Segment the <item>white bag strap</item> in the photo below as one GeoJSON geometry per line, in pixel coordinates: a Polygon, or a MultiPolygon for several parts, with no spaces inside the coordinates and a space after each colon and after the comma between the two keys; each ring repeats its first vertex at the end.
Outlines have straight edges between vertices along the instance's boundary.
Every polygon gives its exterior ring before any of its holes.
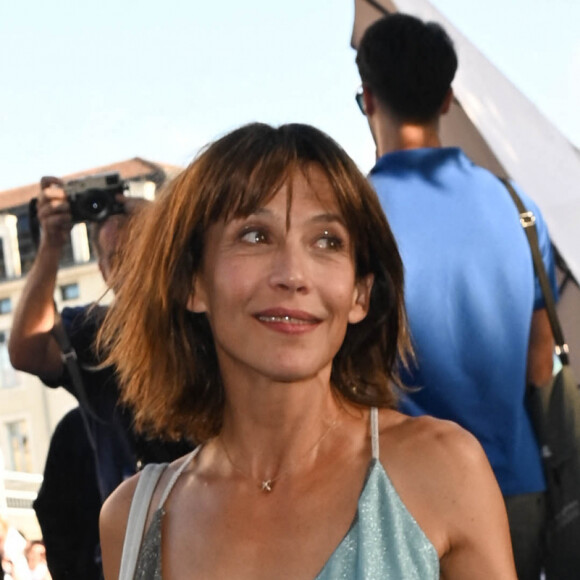
{"type": "Polygon", "coordinates": [[[132,501],[130,509],[124,541],[119,577],[119,580],[133,580],[138,557],[143,537],[146,520],[154,490],[161,475],[167,466],[167,462],[162,464],[147,464],[140,475],[139,480],[132,501]]]}

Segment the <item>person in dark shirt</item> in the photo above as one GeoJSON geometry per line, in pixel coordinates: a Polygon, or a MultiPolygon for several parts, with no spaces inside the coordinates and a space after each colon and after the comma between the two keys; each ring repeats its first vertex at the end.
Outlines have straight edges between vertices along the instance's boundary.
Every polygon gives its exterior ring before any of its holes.
{"type": "Polygon", "coordinates": [[[98,519],[101,503],[96,474],[95,463],[79,407],[68,412],[57,425],[52,437],[44,472],[43,482],[33,506],[42,531],[47,553],[47,563],[53,579],[73,579],[98,580],[101,576],[99,562],[100,556],[94,552],[99,543],[98,530],[98,519]]]}

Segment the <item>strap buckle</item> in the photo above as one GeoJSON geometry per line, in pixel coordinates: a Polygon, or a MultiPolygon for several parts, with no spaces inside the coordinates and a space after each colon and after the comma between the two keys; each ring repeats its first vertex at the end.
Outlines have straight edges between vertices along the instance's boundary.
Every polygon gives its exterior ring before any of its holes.
{"type": "Polygon", "coordinates": [[[61,352],[61,358],[63,362],[63,363],[67,364],[69,360],[76,361],[77,359],[77,355],[76,350],[72,349],[65,352],[61,352]]]}
{"type": "Polygon", "coordinates": [[[520,213],[520,222],[523,228],[531,227],[535,224],[536,220],[535,216],[532,211],[528,211],[526,212],[520,213]]]}

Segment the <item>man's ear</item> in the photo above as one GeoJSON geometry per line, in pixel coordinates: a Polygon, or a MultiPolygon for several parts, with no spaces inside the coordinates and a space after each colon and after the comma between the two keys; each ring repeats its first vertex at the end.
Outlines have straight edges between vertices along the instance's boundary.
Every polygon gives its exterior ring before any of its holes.
{"type": "Polygon", "coordinates": [[[355,290],[353,304],[348,319],[349,323],[355,324],[363,320],[369,312],[371,293],[374,281],[374,274],[369,274],[358,280],[355,286],[355,290]]]}
{"type": "Polygon", "coordinates": [[[366,117],[370,116],[374,114],[376,110],[376,106],[375,97],[369,87],[363,84],[362,88],[363,90],[363,104],[366,117]]]}
{"type": "Polygon", "coordinates": [[[443,102],[440,109],[440,114],[442,115],[447,114],[450,108],[454,95],[452,88],[450,86],[447,93],[444,98],[443,102]]]}

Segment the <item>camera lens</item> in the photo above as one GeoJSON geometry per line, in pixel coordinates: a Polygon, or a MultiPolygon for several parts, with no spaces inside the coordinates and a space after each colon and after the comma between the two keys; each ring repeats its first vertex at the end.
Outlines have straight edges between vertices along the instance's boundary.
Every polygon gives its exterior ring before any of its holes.
{"type": "Polygon", "coordinates": [[[110,203],[110,196],[105,192],[98,190],[89,191],[89,189],[79,200],[79,209],[85,218],[86,219],[94,221],[107,217],[110,203]]]}

